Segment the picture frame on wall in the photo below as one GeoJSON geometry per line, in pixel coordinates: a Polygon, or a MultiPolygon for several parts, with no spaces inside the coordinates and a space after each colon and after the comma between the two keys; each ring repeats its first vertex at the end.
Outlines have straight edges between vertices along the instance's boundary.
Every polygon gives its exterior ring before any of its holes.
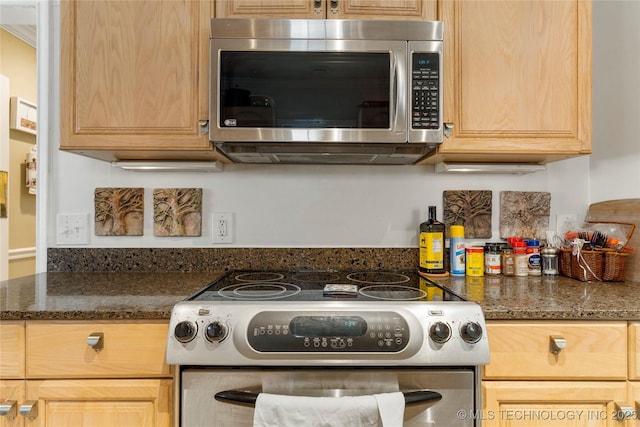
{"type": "Polygon", "coordinates": [[[0,218],[8,218],[8,210],[7,206],[8,198],[8,172],[4,171],[0,171],[0,218]]]}
{"type": "Polygon", "coordinates": [[[36,104],[19,97],[10,97],[10,129],[13,129],[35,135],[37,134],[37,106],[36,104]]]}

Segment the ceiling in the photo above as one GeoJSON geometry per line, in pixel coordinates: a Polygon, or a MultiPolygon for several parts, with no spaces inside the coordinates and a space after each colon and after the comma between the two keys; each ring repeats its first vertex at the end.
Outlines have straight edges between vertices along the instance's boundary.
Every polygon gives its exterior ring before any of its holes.
{"type": "Polygon", "coordinates": [[[37,8],[35,2],[23,1],[17,1],[3,0],[0,4],[0,27],[10,33],[34,47],[36,47],[37,33],[37,8]]]}

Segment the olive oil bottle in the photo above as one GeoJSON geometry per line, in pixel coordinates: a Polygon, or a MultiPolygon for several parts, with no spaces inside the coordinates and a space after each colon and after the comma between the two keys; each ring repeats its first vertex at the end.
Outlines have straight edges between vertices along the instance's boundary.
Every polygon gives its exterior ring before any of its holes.
{"type": "Polygon", "coordinates": [[[436,206],[428,206],[428,220],[420,224],[419,231],[419,270],[424,273],[429,274],[441,274],[445,273],[444,262],[445,238],[445,225],[436,219],[436,206]]]}

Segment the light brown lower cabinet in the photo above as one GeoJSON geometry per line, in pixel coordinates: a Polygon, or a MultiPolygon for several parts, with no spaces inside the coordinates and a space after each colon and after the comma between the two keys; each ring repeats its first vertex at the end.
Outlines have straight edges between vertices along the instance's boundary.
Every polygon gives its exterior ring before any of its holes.
{"type": "Polygon", "coordinates": [[[25,401],[25,384],[24,380],[0,380],[0,404],[2,404],[6,410],[10,410],[9,412],[1,416],[0,417],[0,427],[24,427],[24,419],[18,413],[18,405],[25,401]]]}
{"type": "Polygon", "coordinates": [[[484,409],[477,416],[483,419],[483,427],[561,427],[587,427],[640,426],[640,418],[638,414],[640,398],[640,382],[631,381],[640,370],[637,365],[640,361],[636,353],[636,347],[640,348],[639,324],[620,321],[488,321],[487,330],[491,354],[490,363],[484,369],[482,387],[484,409]]]}
{"type": "Polygon", "coordinates": [[[26,391],[27,401],[38,401],[37,414],[32,418],[25,416],[25,427],[74,427],[81,426],[102,427],[125,426],[148,427],[170,426],[172,418],[172,380],[142,379],[81,380],[30,380],[26,382],[26,391]]]}
{"type": "Polygon", "coordinates": [[[3,323],[0,338],[0,403],[3,408],[12,408],[8,413],[0,416],[0,427],[101,427],[124,426],[147,427],[171,427],[173,422],[173,384],[172,371],[163,359],[168,325],[167,321],[28,321],[3,323]]]}
{"type": "Polygon", "coordinates": [[[627,402],[627,383],[622,381],[484,381],[482,386],[485,409],[482,413],[484,427],[508,426],[513,427],[570,427],[575,426],[602,427],[624,425],[624,422],[617,421],[621,403],[627,402]]]}

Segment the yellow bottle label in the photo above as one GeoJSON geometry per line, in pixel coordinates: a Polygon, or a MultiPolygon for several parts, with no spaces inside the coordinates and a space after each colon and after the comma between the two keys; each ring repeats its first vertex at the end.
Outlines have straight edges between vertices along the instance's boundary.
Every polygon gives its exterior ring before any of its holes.
{"type": "Polygon", "coordinates": [[[443,254],[444,244],[444,237],[442,232],[421,232],[419,238],[419,243],[420,247],[419,252],[419,266],[424,269],[435,270],[444,268],[444,258],[443,254]]]}

